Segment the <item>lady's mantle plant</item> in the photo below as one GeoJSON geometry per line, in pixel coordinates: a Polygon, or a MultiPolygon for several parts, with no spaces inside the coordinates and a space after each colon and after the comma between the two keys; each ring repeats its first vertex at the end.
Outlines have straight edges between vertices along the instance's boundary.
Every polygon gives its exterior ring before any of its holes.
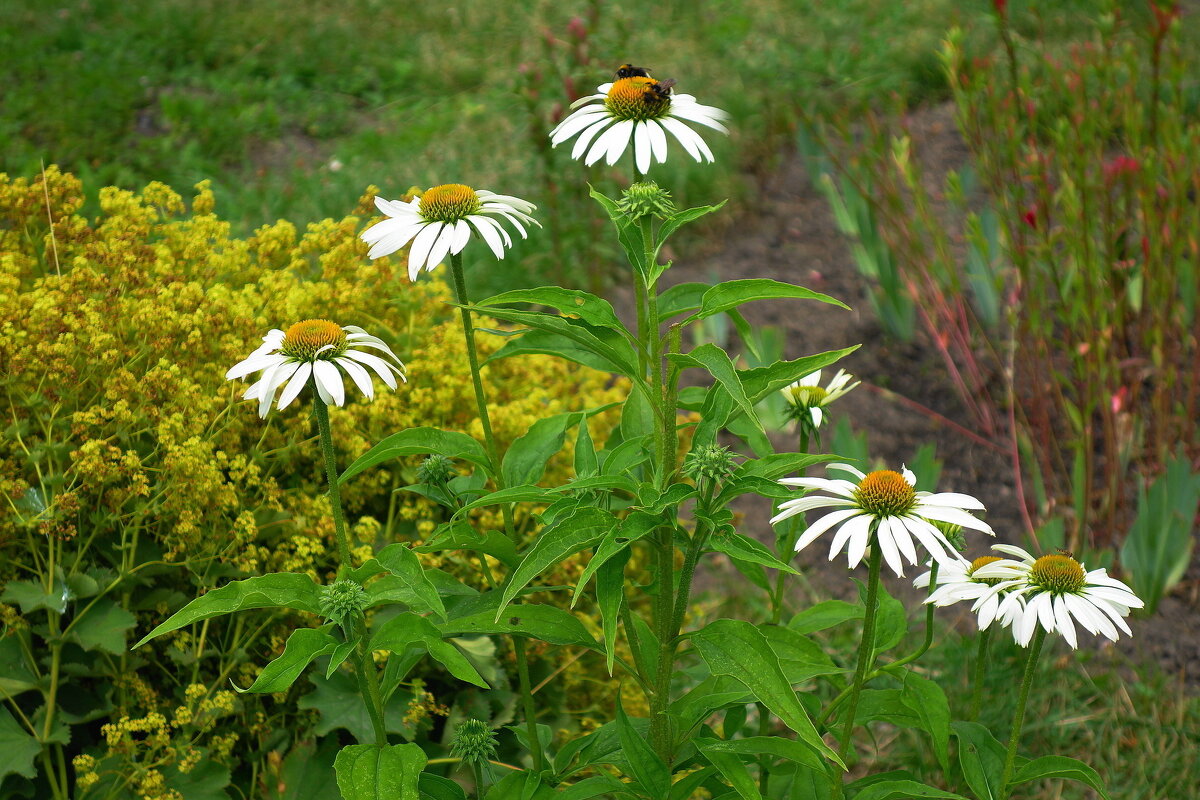
{"type": "Polygon", "coordinates": [[[854,387],[842,371],[823,389],[819,374],[853,347],[742,370],[729,354],[710,342],[684,350],[685,330],[721,313],[746,328],[738,307],[760,299],[842,304],[803,287],[761,278],[660,288],[662,247],[684,226],[721,206],[677,209],[668,193],[644,175],[669,155],[667,132],[696,160],[714,160],[708,144],[685,121],[723,131],[724,113],[674,91],[674,81],[653,79],[648,69],[626,65],[552,132],[553,145],[575,138],[573,157],[615,165],[632,149],[630,182],[618,197],[592,190],[627,255],[637,323],[629,328],[602,297],[554,286],[512,291],[472,302],[462,264],[467,245],[477,237],[500,259],[512,241],[504,223],[525,236],[536,207],[526,201],[454,184],[433,187],[408,203],[375,201],[387,217],[362,233],[373,259],[407,248],[410,280],[448,257],[484,440],[430,428],[404,429],[386,438],[337,475],[327,409],[344,401],[341,369],[370,398],[370,368],[392,388],[402,370],[385,343],[358,329],[312,320],[273,334],[230,377],[263,372],[248,394],[265,414],[278,392],[281,408],[310,386],[343,561],[336,581],[321,587],[306,575],[276,574],[231,583],[196,599],[149,634],[148,639],[199,619],[251,608],[286,607],[309,612],[325,624],[294,631],[282,656],[267,665],[248,691],[281,692],[317,659],[326,673],[351,669],[373,724],[373,737],[341,750],[335,768],[345,798],[466,798],[466,790],[438,772],[421,747],[393,742],[382,701],[420,658],[431,656],[462,681],[488,686],[456,639],[468,635],[494,636],[513,652],[521,694],[520,725],[511,728],[526,755],[519,764],[495,763],[497,720],[463,720],[442,763],[469,766],[474,796],[493,798],[831,798],[964,797],[1007,798],[1022,782],[1068,776],[1104,791],[1098,775],[1084,764],[1062,757],[1018,758],[1017,748],[1032,669],[1047,633],[1060,632],[1074,646],[1074,624],[1109,636],[1138,602],[1122,584],[1063,555],[965,561],[958,551],[964,529],[991,534],[977,499],[957,493],[917,491],[910,470],[862,472],[840,463],[828,469],[855,479],[807,477],[803,471],[828,457],[809,454],[830,403],[854,387]],[[593,443],[586,420],[599,409],[547,416],[502,452],[492,431],[486,378],[475,347],[477,312],[508,323],[515,331],[488,363],[526,353],[550,354],[628,379],[620,426],[602,443],[593,443]],[[909,667],[931,646],[933,607],[969,598],[981,614],[980,627],[1011,627],[1023,646],[1036,631],[1007,748],[976,722],[953,723],[939,684],[909,667]],[[353,563],[340,510],[339,486],[392,458],[423,453],[422,489],[450,514],[423,547],[473,552],[479,565],[476,580],[461,582],[423,569],[406,542],[391,543],[361,563],[353,563]],[[528,672],[534,642],[601,659],[623,688],[609,722],[585,735],[557,732],[543,723],[528,672]],[[845,550],[850,569],[867,559],[869,573],[858,605],[828,601],[782,621],[783,589],[792,555],[829,532],[831,558],[845,550]],[[772,622],[720,618],[698,628],[687,624],[693,577],[702,559],[715,552],[729,559],[770,602],[772,622]],[[923,730],[945,775],[931,786],[906,773],[845,777],[858,755],[855,736],[876,720],[923,730]],[[928,558],[931,570],[916,581],[930,590],[922,645],[896,655],[907,628],[905,609],[882,586],[884,561],[897,575],[928,558]],[[730,505],[745,494],[780,500],[775,551],[736,528],[730,505]],[[795,452],[772,452],[758,416],[758,405],[779,391],[791,402],[799,442],[795,452]],[[569,611],[537,600],[551,590],[591,596],[601,616],[599,640],[569,611]],[[827,652],[808,634],[862,618],[857,655],[827,652]],[[570,436],[574,439],[575,479],[561,486],[540,486],[546,463],[570,436]],[[533,587],[532,582],[557,563],[583,553],[590,557],[575,586],[533,587]],[[522,534],[513,523],[516,503],[539,507],[537,533],[522,534]],[[504,531],[472,528],[469,511],[498,508],[504,531]],[[680,388],[686,370],[705,372],[707,386],[680,388]],[[950,766],[950,735],[958,738],[958,769],[950,766]],[[750,453],[724,446],[736,431],[750,453]],[[804,513],[819,509],[827,512],[806,528],[804,513]],[[469,483],[449,479],[460,468],[471,471],[469,483]]]}

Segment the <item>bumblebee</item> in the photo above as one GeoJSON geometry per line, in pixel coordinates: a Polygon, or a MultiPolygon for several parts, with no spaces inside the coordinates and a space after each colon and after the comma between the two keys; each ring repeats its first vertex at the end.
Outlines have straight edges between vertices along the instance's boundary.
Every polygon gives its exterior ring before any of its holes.
{"type": "Polygon", "coordinates": [[[651,99],[662,100],[668,98],[672,91],[672,87],[678,82],[674,79],[666,79],[661,81],[657,81],[649,85],[646,89],[647,99],[651,99]]]}
{"type": "Polygon", "coordinates": [[[640,67],[629,64],[622,64],[616,71],[615,75],[616,79],[621,79],[633,77],[651,77],[649,68],[640,67]]]}

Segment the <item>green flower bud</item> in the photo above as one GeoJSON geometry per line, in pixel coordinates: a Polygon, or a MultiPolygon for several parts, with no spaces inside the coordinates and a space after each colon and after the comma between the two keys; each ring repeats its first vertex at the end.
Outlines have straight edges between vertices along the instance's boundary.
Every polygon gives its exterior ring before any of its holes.
{"type": "Polygon", "coordinates": [[[322,614],[328,619],[340,625],[353,613],[360,612],[367,607],[369,599],[365,589],[357,582],[347,579],[339,579],[332,584],[320,587],[319,592],[319,604],[322,614]]]}
{"type": "Polygon", "coordinates": [[[967,548],[966,540],[961,526],[941,521],[930,520],[945,536],[948,542],[957,550],[961,553],[965,553],[967,548]]]}
{"type": "Polygon", "coordinates": [[[674,214],[676,209],[669,192],[660,188],[655,182],[648,180],[634,183],[625,191],[617,206],[621,212],[632,219],[639,219],[644,216],[651,215],[664,219],[674,214]]]}
{"type": "Polygon", "coordinates": [[[707,445],[691,452],[684,458],[683,473],[694,480],[703,478],[713,481],[723,480],[733,472],[736,466],[733,454],[725,447],[714,445],[707,445]]]}
{"type": "Polygon", "coordinates": [[[451,745],[451,755],[462,760],[464,764],[472,765],[485,763],[495,756],[497,747],[497,742],[495,734],[485,722],[475,719],[468,719],[459,725],[454,734],[451,745]]]}
{"type": "Polygon", "coordinates": [[[442,455],[431,455],[422,461],[417,472],[418,482],[431,485],[445,485],[450,479],[456,475],[452,460],[442,455]]]}

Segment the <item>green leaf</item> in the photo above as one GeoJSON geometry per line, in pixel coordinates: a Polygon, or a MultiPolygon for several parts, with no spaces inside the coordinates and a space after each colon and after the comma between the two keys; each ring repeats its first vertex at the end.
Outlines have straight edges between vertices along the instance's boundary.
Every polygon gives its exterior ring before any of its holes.
{"type": "Polygon", "coordinates": [[[1200,497],[1200,473],[1193,473],[1188,459],[1181,454],[1168,461],[1166,471],[1151,484],[1148,490],[1139,487],[1137,516],[1121,548],[1121,562],[1131,572],[1133,588],[1146,603],[1148,612],[1153,612],[1162,596],[1181,580],[1190,562],[1194,544],[1193,529],[1200,497]]]}
{"type": "Polygon", "coordinates": [[[623,440],[630,441],[646,436],[652,435],[656,428],[655,411],[653,406],[643,393],[633,393],[627,396],[621,410],[620,433],[623,440]]]}
{"type": "MultiPolygon", "coordinates": [[[[677,212],[666,219],[659,229],[657,234],[659,250],[674,233],[683,225],[719,210],[725,205],[727,201],[723,201],[717,204],[690,208],[677,212]]],[[[654,277],[658,277],[663,270],[659,269],[654,277]]],[[[656,250],[655,256],[656,262],[659,255],[656,250]]]]}
{"type": "Polygon", "coordinates": [[[820,770],[824,770],[824,764],[812,749],[796,741],[780,737],[759,736],[730,740],[705,740],[709,751],[718,751],[750,756],[766,755],[775,758],[780,758],[820,770]]]}
{"type": "Polygon", "coordinates": [[[740,379],[738,371],[726,352],[712,343],[706,343],[685,354],[668,354],[668,361],[682,368],[689,367],[700,367],[706,369],[728,394],[756,428],[761,431],[762,427],[757,417],[752,400],[748,397],[740,379]]]}
{"type": "Polygon", "coordinates": [[[683,775],[672,785],[668,800],[692,800],[699,787],[718,772],[714,767],[706,767],[683,775]]]}
{"type": "Polygon", "coordinates": [[[743,800],[762,800],[762,796],[758,789],[756,782],[739,756],[731,752],[709,745],[720,741],[715,739],[696,738],[692,742],[729,783],[743,800]]]}
{"type": "Polygon", "coordinates": [[[163,770],[165,787],[177,791],[179,796],[192,800],[229,800],[229,795],[225,790],[230,784],[231,777],[229,768],[213,760],[203,758],[193,769],[185,773],[180,771],[176,765],[171,765],[163,770]]]}
{"type": "Polygon", "coordinates": [[[598,543],[603,536],[616,525],[617,521],[610,513],[594,508],[583,508],[571,515],[543,529],[516,569],[511,574],[503,589],[502,600],[496,614],[497,621],[510,601],[531,581],[549,567],[560,562],[564,559],[598,543]]]}
{"type": "Polygon", "coordinates": [[[905,674],[901,700],[920,717],[923,729],[929,733],[932,739],[934,753],[944,774],[949,772],[948,744],[950,732],[950,713],[948,701],[944,692],[938,684],[910,670],[905,674]]]}
{"type": "Polygon", "coordinates": [[[0,706],[0,783],[8,773],[15,773],[29,779],[35,778],[36,772],[34,761],[43,748],[39,741],[23,729],[6,707],[0,706]]]}
{"type": "Polygon", "coordinates": [[[555,796],[555,800],[589,800],[614,793],[628,795],[630,790],[626,784],[609,775],[598,775],[583,780],[569,787],[559,787],[555,796]]]}
{"type": "Polygon", "coordinates": [[[502,473],[506,486],[535,485],[544,474],[548,461],[563,448],[567,428],[584,420],[584,415],[579,412],[571,412],[540,419],[533,424],[527,433],[514,441],[510,446],[503,458],[502,473]]]}
{"type": "Polygon", "coordinates": [[[465,521],[458,520],[447,524],[436,531],[426,544],[413,548],[414,552],[422,553],[453,549],[459,549],[484,553],[497,559],[511,569],[520,562],[511,539],[501,532],[493,530],[481,533],[465,521]]]}
{"type": "Polygon", "coordinates": [[[491,471],[491,464],[483,445],[466,434],[429,427],[407,429],[386,437],[357,459],[345,470],[339,479],[339,483],[344,483],[361,472],[386,461],[406,456],[436,454],[449,458],[467,460],[491,471]]]}
{"type": "Polygon", "coordinates": [[[959,762],[966,782],[978,800],[998,800],[1006,797],[1001,784],[1006,753],[1005,747],[993,737],[989,730],[979,723],[957,721],[952,724],[952,730],[958,741],[958,752],[959,762]]]}
{"type": "Polygon", "coordinates": [[[711,536],[708,543],[711,550],[723,553],[739,560],[758,564],[766,567],[783,571],[790,574],[799,574],[796,570],[778,559],[768,548],[756,540],[735,531],[731,533],[711,536]]]}
{"type": "Polygon", "coordinates": [[[608,301],[587,292],[567,289],[556,286],[545,286],[536,288],[508,291],[478,302],[476,305],[483,307],[519,303],[524,303],[548,306],[556,309],[564,315],[575,315],[592,325],[610,328],[619,331],[625,331],[624,326],[617,316],[612,306],[608,301]]]}
{"type": "Polygon", "coordinates": [[[378,552],[374,558],[386,571],[406,584],[410,589],[415,599],[415,603],[408,603],[423,611],[432,613],[444,620],[447,615],[439,593],[426,574],[417,555],[406,544],[397,542],[389,545],[378,552]]]}
{"type": "Polygon", "coordinates": [[[715,621],[704,628],[691,634],[691,640],[714,675],[727,675],[745,684],[755,696],[769,708],[806,744],[830,760],[845,768],[838,755],[824,743],[784,674],[765,636],[751,624],[743,621],[726,619],[715,621]]]}
{"type": "Polygon", "coordinates": [[[683,695],[670,704],[670,712],[680,723],[680,730],[685,732],[693,729],[717,711],[729,705],[746,704],[752,700],[752,695],[742,682],[727,676],[709,676],[683,695]]]}
{"type": "Polygon", "coordinates": [[[459,784],[450,779],[426,772],[422,772],[419,778],[418,784],[421,800],[467,800],[466,792],[459,784]]]}
{"type": "Polygon", "coordinates": [[[669,791],[671,782],[671,775],[668,767],[650,746],[646,738],[635,730],[624,711],[619,691],[616,706],[617,717],[616,722],[624,757],[628,762],[632,777],[650,797],[665,797],[669,791]]]}
{"type": "Polygon", "coordinates": [[[576,479],[584,479],[599,475],[599,461],[590,432],[588,424],[584,421],[578,428],[574,453],[574,471],[576,479]]]}
{"type": "Polygon", "coordinates": [[[818,676],[841,673],[843,669],[836,665],[821,646],[799,633],[788,628],[775,625],[769,625],[760,627],[760,631],[765,636],[771,648],[778,658],[781,667],[791,684],[799,684],[818,676]]]}
{"type": "MultiPolygon", "coordinates": [[[[903,604],[889,594],[881,581],[878,587],[878,607],[875,634],[875,648],[876,654],[884,652],[899,644],[907,632],[907,617],[903,604]]],[[[860,583],[860,597],[865,610],[866,587],[860,583]]]]}
{"type": "Polygon", "coordinates": [[[263,668],[259,675],[248,689],[242,690],[235,685],[235,689],[240,692],[259,693],[271,693],[284,691],[290,687],[314,658],[332,653],[339,643],[337,639],[321,629],[299,628],[289,636],[282,654],[263,668]]]}
{"type": "Polygon", "coordinates": [[[0,696],[11,697],[39,687],[38,679],[30,670],[18,639],[18,633],[12,632],[0,639],[0,696]]]}
{"type": "Polygon", "coordinates": [[[797,299],[816,300],[850,310],[845,304],[829,296],[799,286],[762,278],[725,281],[713,287],[704,293],[700,310],[682,323],[686,325],[753,301],[771,299],[797,299]]]}
{"type": "Polygon", "coordinates": [[[441,632],[427,619],[405,611],[388,620],[373,634],[369,646],[370,650],[388,650],[401,655],[411,645],[423,646],[430,656],[442,664],[457,678],[486,689],[490,687],[467,658],[451,644],[443,641],[441,632]]]}
{"type": "Polygon", "coordinates": [[[1109,796],[1106,790],[1102,779],[1096,770],[1085,763],[1070,757],[1050,755],[1037,758],[1027,762],[1017,769],[1012,781],[1013,785],[1035,780],[1048,778],[1079,781],[1087,785],[1107,800],[1109,796]]]}
{"type": "Polygon", "coordinates": [[[620,243],[629,262],[640,274],[644,272],[644,265],[645,243],[639,226],[634,224],[630,219],[621,212],[616,201],[597,191],[589,185],[589,195],[599,203],[606,212],[613,223],[620,243]]]}
{"type": "Polygon", "coordinates": [[[263,608],[286,608],[321,615],[318,586],[308,575],[296,573],[273,573],[266,575],[228,583],[193,600],[158,626],[132,647],[136,649],[151,639],[198,621],[243,610],[263,608]]]}
{"type": "Polygon", "coordinates": [[[51,592],[47,593],[40,582],[22,580],[20,581],[8,581],[4,586],[4,591],[0,595],[0,602],[18,604],[23,615],[27,615],[37,610],[52,610],[60,614],[65,612],[68,595],[60,581],[56,580],[51,592]]]}
{"type": "MultiPolygon", "coordinates": [[[[365,744],[375,742],[373,725],[355,678],[345,672],[338,672],[326,678],[318,671],[310,671],[306,677],[315,689],[296,701],[300,709],[316,709],[320,715],[313,732],[318,736],[323,736],[339,728],[347,730],[359,742],[365,744]]],[[[416,734],[416,730],[403,722],[412,694],[397,691],[385,701],[384,716],[386,729],[410,739],[416,734]]]]}
{"type": "Polygon", "coordinates": [[[509,357],[532,354],[554,356],[602,372],[612,372],[614,364],[608,358],[598,355],[588,346],[560,333],[539,330],[525,329],[518,337],[507,342],[485,360],[484,366],[509,357]]]}
{"type": "Polygon", "coordinates": [[[557,796],[553,789],[545,785],[537,774],[531,771],[521,771],[510,773],[492,787],[485,796],[485,800],[556,800],[557,796]]]}
{"type": "Polygon", "coordinates": [[[344,800],[419,800],[418,785],[419,776],[428,758],[417,744],[381,746],[369,745],[353,745],[342,749],[334,761],[338,785],[344,800]]]}
{"type": "Polygon", "coordinates": [[[711,288],[708,284],[692,282],[673,285],[661,293],[658,298],[658,308],[660,319],[666,319],[673,316],[700,308],[704,294],[711,288]]]}
{"type": "Polygon", "coordinates": [[[596,603],[601,615],[602,630],[608,675],[612,676],[615,657],[618,624],[622,605],[625,601],[624,592],[624,568],[631,554],[629,549],[624,549],[620,556],[606,561],[596,574],[596,603]]]}
{"type": "Polygon", "coordinates": [[[469,634],[510,635],[526,635],[554,645],[579,646],[600,650],[599,644],[575,616],[556,606],[526,603],[509,608],[503,619],[497,620],[493,611],[486,610],[452,619],[438,626],[442,635],[448,637],[469,634]]]}
{"type": "MultiPolygon", "coordinates": [[[[914,800],[918,798],[939,798],[951,800],[969,800],[960,795],[933,787],[913,780],[887,780],[870,783],[855,794],[849,795],[852,800],[914,800]]],[[[847,791],[853,791],[854,783],[847,786],[847,791]]]]}
{"type": "Polygon", "coordinates": [[[572,597],[571,606],[574,607],[583,589],[594,574],[609,560],[626,551],[631,544],[657,529],[664,521],[660,516],[639,511],[633,511],[625,518],[619,521],[615,527],[605,535],[577,582],[572,597]]]}
{"type": "Polygon", "coordinates": [[[136,625],[136,617],[110,599],[100,599],[70,623],[67,638],[76,642],[86,651],[99,649],[114,655],[118,655],[127,651],[126,632],[136,625]]]}
{"type": "Polygon", "coordinates": [[[853,604],[840,600],[829,600],[817,604],[796,614],[788,623],[788,627],[796,632],[804,634],[829,629],[850,620],[863,619],[864,615],[863,605],[853,604]]]}
{"type": "Polygon", "coordinates": [[[267,781],[267,800],[328,800],[336,795],[337,791],[334,761],[339,748],[336,737],[326,737],[318,747],[310,743],[300,743],[292,748],[284,760],[278,781],[267,781]]]}
{"type": "Polygon", "coordinates": [[[857,345],[852,347],[815,354],[791,361],[781,361],[769,366],[740,371],[739,376],[746,394],[753,403],[758,403],[770,395],[816,370],[826,367],[858,349],[857,345]]]}

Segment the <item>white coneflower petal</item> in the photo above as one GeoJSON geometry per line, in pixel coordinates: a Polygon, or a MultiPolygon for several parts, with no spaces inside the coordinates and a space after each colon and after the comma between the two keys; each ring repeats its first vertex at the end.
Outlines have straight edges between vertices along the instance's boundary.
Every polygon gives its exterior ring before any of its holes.
{"type": "Polygon", "coordinates": [[[298,322],[286,331],[273,330],[263,338],[264,346],[225,373],[228,379],[237,379],[261,370],[260,378],[243,393],[244,399],[257,399],[259,416],[265,417],[278,394],[277,408],[284,409],[298,397],[305,387],[311,384],[323,401],[332,405],[343,406],[346,398],[342,371],[349,375],[356,387],[372,400],[374,393],[370,373],[361,364],[371,366],[392,389],[396,388],[395,374],[404,379],[403,364],[383,341],[357,326],[341,327],[330,321],[317,319],[298,322]],[[391,360],[358,349],[369,348],[380,352],[391,360]]]}
{"type": "Polygon", "coordinates": [[[389,255],[406,246],[409,250],[407,265],[410,280],[416,280],[422,270],[432,270],[449,255],[458,255],[467,247],[473,234],[477,234],[498,259],[502,259],[506,249],[512,247],[512,239],[498,220],[506,220],[526,239],[528,235],[525,225],[540,225],[531,215],[536,206],[521,199],[484,190],[476,190],[461,184],[445,184],[430,188],[419,197],[405,203],[376,198],[376,207],[388,217],[363,231],[360,237],[371,246],[367,255],[373,259],[389,255]]]}
{"type": "Polygon", "coordinates": [[[631,76],[600,85],[596,94],[585,96],[571,104],[572,112],[550,132],[551,144],[556,147],[574,138],[571,157],[592,165],[603,159],[611,166],[631,147],[635,166],[639,173],[645,174],[654,162],[665,163],[668,151],[666,132],[670,132],[696,161],[714,161],[712,153],[702,137],[684,122],[697,124],[725,133],[729,133],[721,121],[728,116],[719,109],[699,104],[692,95],[673,94],[669,84],[661,84],[644,76],[631,76]]]}
{"type": "Polygon", "coordinates": [[[900,473],[882,469],[866,475],[847,464],[829,464],[827,470],[845,472],[859,477],[858,483],[837,479],[799,477],[780,479],[780,484],[827,492],[831,496],[815,495],[802,497],[780,503],[779,512],[770,520],[773,524],[802,513],[820,508],[835,509],[812,523],[796,542],[796,551],[802,550],[830,529],[840,526],[831,541],[830,558],[845,550],[850,568],[858,565],[873,540],[879,544],[883,559],[898,576],[903,576],[903,563],[918,564],[915,539],[940,563],[954,563],[959,557],[950,555],[953,550],[946,537],[931,521],[949,517],[990,533],[990,528],[967,513],[963,506],[974,506],[979,503],[970,497],[955,506],[955,495],[948,493],[939,496],[940,505],[928,505],[929,493],[915,491],[916,476],[904,467],[900,473]]]}

